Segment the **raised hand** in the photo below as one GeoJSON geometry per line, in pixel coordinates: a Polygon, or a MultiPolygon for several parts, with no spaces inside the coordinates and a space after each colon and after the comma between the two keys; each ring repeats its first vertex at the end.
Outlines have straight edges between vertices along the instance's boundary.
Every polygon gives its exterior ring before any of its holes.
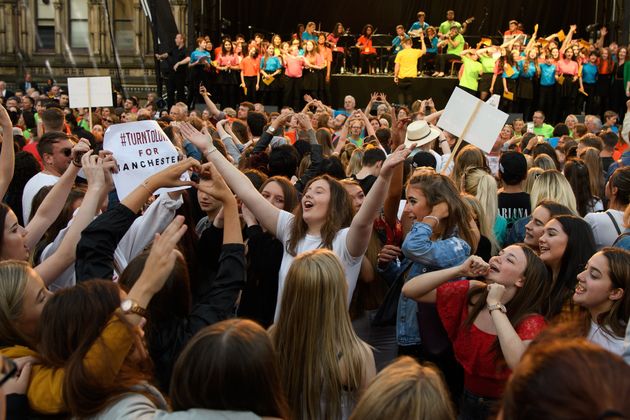
{"type": "Polygon", "coordinates": [[[459,276],[466,277],[477,277],[485,275],[488,273],[490,266],[481,258],[475,255],[471,256],[459,266],[459,276]]]}
{"type": "Polygon", "coordinates": [[[150,190],[154,191],[160,188],[178,187],[185,186],[195,186],[194,182],[190,181],[184,181],[180,179],[185,172],[191,169],[198,171],[201,171],[201,164],[194,158],[190,157],[170,166],[151,176],[145,180],[144,184],[150,190]]]}
{"type": "Polygon", "coordinates": [[[212,142],[211,136],[205,135],[200,132],[188,122],[182,122],[177,124],[183,136],[196,146],[200,151],[201,153],[205,155],[207,151],[211,148],[212,142]]]}
{"type": "Polygon", "coordinates": [[[387,157],[382,166],[380,173],[380,175],[384,176],[388,176],[392,174],[393,169],[398,165],[404,162],[414,148],[405,148],[404,144],[399,146],[398,146],[396,150],[387,157]]]}
{"type": "Polygon", "coordinates": [[[485,302],[489,305],[493,305],[501,303],[501,299],[505,291],[505,286],[497,283],[493,283],[487,285],[488,294],[485,302]]]}
{"type": "Polygon", "coordinates": [[[229,200],[235,200],[233,193],[227,185],[221,175],[216,168],[213,163],[209,162],[201,166],[201,174],[205,179],[209,179],[213,182],[200,184],[196,188],[210,195],[214,198],[224,203],[229,200]]]}
{"type": "Polygon", "coordinates": [[[154,294],[160,291],[173,269],[178,253],[176,246],[179,241],[186,231],[187,227],[184,223],[184,216],[177,216],[169,225],[162,234],[156,234],[150,253],[146,261],[144,269],[137,282],[142,282],[142,286],[151,293],[154,294]]]}
{"type": "Polygon", "coordinates": [[[7,111],[5,107],[1,104],[0,105],[0,126],[5,127],[12,127],[12,123],[7,111]]]}

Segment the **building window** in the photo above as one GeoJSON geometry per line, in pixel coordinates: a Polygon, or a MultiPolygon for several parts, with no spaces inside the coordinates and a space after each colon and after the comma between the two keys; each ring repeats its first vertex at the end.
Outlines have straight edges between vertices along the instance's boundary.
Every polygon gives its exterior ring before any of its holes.
{"type": "Polygon", "coordinates": [[[74,0],[69,3],[69,11],[70,43],[71,48],[87,49],[89,46],[89,38],[88,17],[89,9],[87,0],[74,0]]]}
{"type": "Polygon", "coordinates": [[[55,50],[55,24],[54,17],[55,11],[51,0],[37,0],[36,21],[37,32],[36,34],[37,50],[55,50]]]}
{"type": "Polygon", "coordinates": [[[114,0],[114,34],[116,46],[120,51],[127,52],[131,52],[135,51],[135,33],[133,27],[133,2],[126,0],[114,0]]]}

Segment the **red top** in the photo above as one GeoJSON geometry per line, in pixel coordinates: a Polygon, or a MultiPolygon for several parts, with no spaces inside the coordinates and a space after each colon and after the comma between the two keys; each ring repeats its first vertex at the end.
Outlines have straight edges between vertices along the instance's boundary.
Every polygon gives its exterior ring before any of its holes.
{"type": "MultiPolygon", "coordinates": [[[[453,345],[455,356],[464,369],[464,384],[466,389],[479,396],[490,398],[500,398],[511,371],[506,365],[497,365],[492,347],[497,336],[480,330],[473,324],[469,329],[463,326],[468,316],[468,302],[469,280],[462,280],[444,284],[437,289],[437,295],[436,306],[443,325],[453,345]]],[[[522,340],[532,340],[545,326],[545,319],[540,315],[530,315],[515,327],[517,333],[522,340]]]]}
{"type": "Polygon", "coordinates": [[[238,56],[234,54],[224,55],[221,54],[217,57],[216,62],[217,60],[219,66],[221,67],[234,66],[238,66],[239,64],[239,58],[238,56]]]}
{"type": "Polygon", "coordinates": [[[302,77],[303,68],[304,62],[304,57],[300,56],[287,55],[285,59],[286,63],[285,64],[286,69],[285,74],[288,77],[294,78],[298,78],[302,77]]]}
{"type": "Polygon", "coordinates": [[[36,158],[39,163],[40,166],[43,170],[43,166],[42,159],[37,150],[37,143],[33,141],[31,141],[31,142],[23,147],[22,150],[30,153],[36,158]]]}
{"type": "Polygon", "coordinates": [[[240,64],[243,76],[248,77],[257,76],[260,71],[260,56],[255,59],[249,56],[247,56],[242,60],[240,64]]]}
{"type": "Polygon", "coordinates": [[[344,48],[339,46],[337,46],[338,40],[339,42],[339,38],[337,35],[337,37],[331,33],[327,36],[327,41],[335,45],[335,47],[333,51],[338,52],[344,52],[344,48]]]}
{"type": "Polygon", "coordinates": [[[372,39],[363,35],[358,39],[357,43],[360,44],[361,48],[361,54],[366,55],[372,54],[376,54],[376,51],[372,44],[372,39]]]}
{"type": "Polygon", "coordinates": [[[579,70],[579,66],[577,62],[572,60],[562,59],[556,63],[557,69],[557,73],[560,74],[575,76],[577,75],[579,70]]]}

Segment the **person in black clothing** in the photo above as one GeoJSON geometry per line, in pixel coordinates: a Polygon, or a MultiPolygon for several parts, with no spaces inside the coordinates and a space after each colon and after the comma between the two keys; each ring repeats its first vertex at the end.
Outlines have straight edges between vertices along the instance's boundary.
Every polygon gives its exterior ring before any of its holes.
{"type": "Polygon", "coordinates": [[[177,102],[185,102],[186,98],[185,93],[185,87],[187,79],[187,65],[190,61],[190,57],[185,45],[185,36],[182,34],[176,34],[175,41],[176,46],[170,52],[161,54],[156,54],[156,58],[161,61],[166,59],[168,66],[166,74],[167,78],[167,102],[169,108],[177,102]]]}
{"type": "MultiPolygon", "coordinates": [[[[244,250],[236,199],[212,165],[207,163],[203,168],[202,177],[212,179],[213,183],[201,183],[198,187],[223,203],[225,228],[223,232],[223,244],[218,258],[208,258],[203,235],[198,244],[198,272],[208,273],[205,278],[193,281],[190,277],[184,258],[181,254],[163,288],[148,305],[148,322],[146,327],[149,352],[155,365],[155,374],[161,389],[167,391],[173,366],[180,352],[193,335],[202,328],[232,316],[237,297],[245,282],[245,265],[244,250]],[[201,266],[213,266],[217,269],[201,271],[201,266]]],[[[83,231],[81,240],[77,248],[77,283],[95,277],[111,278],[113,254],[118,242],[123,236],[135,218],[133,210],[120,203],[97,218],[83,231]]],[[[118,281],[123,290],[130,290],[139,278],[148,257],[146,253],[138,256],[128,265],[118,281]]]]}
{"type": "Polygon", "coordinates": [[[508,151],[501,155],[499,166],[499,174],[504,186],[498,195],[498,205],[499,215],[503,216],[508,222],[507,228],[509,229],[516,220],[529,216],[530,212],[530,198],[529,194],[523,191],[522,184],[527,175],[527,161],[523,154],[513,151],[508,151]]]}
{"type": "Polygon", "coordinates": [[[362,168],[356,175],[352,175],[352,178],[358,182],[366,195],[367,195],[372,186],[378,177],[382,163],[385,161],[386,157],[385,152],[378,148],[375,147],[366,149],[362,158],[362,168]]]}
{"type": "MultiPolygon", "coordinates": [[[[248,240],[248,255],[247,283],[242,293],[238,310],[238,316],[254,320],[266,328],[273,324],[277,301],[278,283],[278,277],[283,255],[283,244],[260,225],[252,213],[243,204],[242,209],[243,218],[247,226],[246,233],[248,240]]],[[[287,178],[280,176],[268,178],[260,189],[261,195],[274,206],[285,211],[292,212],[298,202],[296,190],[287,178]]]]}

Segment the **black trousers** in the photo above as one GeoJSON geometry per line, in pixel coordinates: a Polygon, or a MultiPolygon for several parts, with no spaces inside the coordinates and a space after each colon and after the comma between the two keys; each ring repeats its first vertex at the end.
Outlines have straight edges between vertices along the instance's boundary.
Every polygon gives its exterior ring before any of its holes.
{"type": "Polygon", "coordinates": [[[244,95],[246,100],[253,103],[257,102],[258,94],[256,90],[256,83],[257,77],[255,76],[244,76],[243,79],[244,77],[245,84],[247,91],[246,95],[244,95]]]}
{"type": "Polygon", "coordinates": [[[285,83],[283,97],[283,105],[292,107],[296,112],[300,110],[300,96],[302,92],[302,78],[287,77],[285,79],[285,83]]]}
{"type": "Polygon", "coordinates": [[[185,89],[186,82],[187,78],[186,74],[171,73],[168,77],[166,82],[167,90],[167,101],[169,108],[177,102],[186,102],[185,89]]]}
{"type": "Polygon", "coordinates": [[[438,70],[439,72],[446,73],[446,67],[449,62],[456,60],[460,60],[461,58],[460,56],[453,54],[439,54],[438,56],[437,54],[438,70]]]}
{"type": "Polygon", "coordinates": [[[554,112],[555,98],[555,89],[554,85],[546,86],[540,85],[539,96],[538,108],[543,111],[545,115],[551,122],[553,117],[554,112]]]}

